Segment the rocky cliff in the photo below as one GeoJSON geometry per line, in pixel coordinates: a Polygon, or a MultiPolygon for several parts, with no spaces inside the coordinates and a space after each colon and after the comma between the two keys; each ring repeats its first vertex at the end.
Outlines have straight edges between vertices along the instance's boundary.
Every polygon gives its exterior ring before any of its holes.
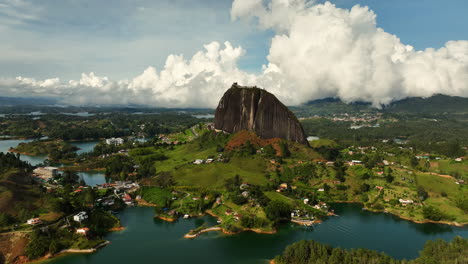
{"type": "Polygon", "coordinates": [[[216,110],[215,117],[215,129],[222,130],[229,133],[235,133],[244,130],[254,132],[259,136],[266,139],[275,138],[280,138],[297,142],[302,144],[309,145],[301,124],[293,113],[272,94],[265,90],[254,87],[243,87],[234,83],[231,88],[227,90],[221,99],[216,110]]]}

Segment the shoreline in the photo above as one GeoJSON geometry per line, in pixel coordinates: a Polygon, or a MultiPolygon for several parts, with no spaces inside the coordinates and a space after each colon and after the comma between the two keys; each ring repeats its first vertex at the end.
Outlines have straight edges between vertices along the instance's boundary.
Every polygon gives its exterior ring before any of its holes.
{"type": "MultiPolygon", "coordinates": [[[[400,215],[393,212],[387,211],[373,210],[375,209],[366,208],[366,210],[375,213],[388,213],[401,219],[413,222],[419,224],[425,224],[430,223],[437,224],[441,224],[458,227],[463,227],[468,226],[468,223],[462,223],[446,221],[436,221],[428,219],[423,220],[419,220],[413,219],[412,218],[400,215]]],[[[329,203],[356,203],[362,205],[364,204],[360,202],[346,201],[334,201],[329,203]]]]}
{"type": "Polygon", "coordinates": [[[158,218],[162,220],[167,222],[171,222],[171,223],[176,221],[178,219],[174,218],[171,218],[163,216],[155,216],[153,217],[158,218]]]}
{"type": "Polygon", "coordinates": [[[106,246],[111,243],[111,242],[107,240],[92,248],[88,249],[74,249],[70,248],[68,249],[64,249],[54,254],[50,254],[50,253],[38,259],[32,260],[23,263],[34,263],[38,264],[64,255],[73,254],[84,254],[95,253],[99,249],[106,246]]]}
{"type": "Polygon", "coordinates": [[[143,199],[136,199],[137,203],[137,206],[155,207],[159,206],[158,205],[151,203],[143,199]]]}

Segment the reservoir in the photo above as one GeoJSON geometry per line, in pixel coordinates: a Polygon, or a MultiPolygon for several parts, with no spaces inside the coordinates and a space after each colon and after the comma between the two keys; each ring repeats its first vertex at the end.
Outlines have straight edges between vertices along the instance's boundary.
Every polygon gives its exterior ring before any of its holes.
{"type": "MultiPolygon", "coordinates": [[[[99,144],[99,141],[70,141],[69,143],[79,148],[77,154],[93,151],[95,145],[99,144]]],[[[27,139],[25,140],[0,140],[0,152],[6,153],[11,148],[18,146],[18,144],[23,143],[34,141],[31,139],[27,139]]],[[[20,159],[28,162],[32,165],[35,166],[43,162],[47,157],[46,155],[42,155],[34,156],[21,154],[20,159]]]]}
{"type": "MultiPolygon", "coordinates": [[[[97,184],[105,183],[110,181],[110,179],[105,177],[103,172],[85,171],[87,172],[78,172],[78,175],[84,180],[87,185],[94,186],[97,184]]],[[[74,141],[69,143],[79,148],[77,154],[93,151],[94,147],[100,141],[74,141]]],[[[10,148],[15,147],[19,144],[25,142],[30,142],[33,140],[30,139],[26,140],[0,140],[0,152],[6,153],[10,148]]],[[[21,160],[29,162],[31,165],[35,166],[39,164],[44,162],[47,157],[46,155],[42,155],[34,156],[21,154],[20,157],[21,160]]],[[[58,164],[59,167],[68,166],[65,164],[58,164]]]]}
{"type": "Polygon", "coordinates": [[[189,219],[181,219],[176,222],[172,223],[153,218],[153,208],[143,207],[134,207],[128,208],[118,214],[123,226],[127,227],[124,231],[111,233],[106,238],[112,243],[94,253],[67,255],[45,262],[51,264],[69,264],[128,263],[171,263],[175,264],[190,263],[222,263],[235,264],[266,263],[276,255],[280,254],[286,246],[303,239],[314,240],[334,246],[345,248],[368,248],[382,252],[399,259],[415,258],[427,240],[434,240],[439,238],[449,240],[456,236],[468,237],[468,228],[463,228],[437,224],[418,224],[398,218],[389,214],[362,211],[360,204],[333,204],[332,207],[339,216],[326,218],[322,224],[307,228],[289,223],[281,225],[277,234],[258,234],[250,232],[245,232],[235,235],[225,235],[219,232],[208,232],[193,240],[184,239],[183,235],[192,229],[205,223],[212,225],[216,225],[216,219],[208,216],[189,219]]]}

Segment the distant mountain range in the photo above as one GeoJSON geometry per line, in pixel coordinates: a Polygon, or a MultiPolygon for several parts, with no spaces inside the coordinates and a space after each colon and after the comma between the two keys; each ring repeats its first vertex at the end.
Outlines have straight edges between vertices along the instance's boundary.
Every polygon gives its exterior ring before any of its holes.
{"type": "Polygon", "coordinates": [[[6,106],[27,105],[41,105],[39,106],[48,105],[54,105],[58,103],[57,99],[50,98],[36,97],[6,97],[0,96],[0,106],[6,106]]]}
{"type": "MultiPolygon", "coordinates": [[[[414,97],[397,101],[380,109],[373,108],[370,103],[358,102],[346,104],[337,98],[329,98],[314,100],[299,106],[290,106],[289,108],[299,117],[315,115],[325,115],[345,113],[372,112],[397,113],[411,113],[418,114],[425,113],[429,114],[446,113],[459,113],[468,114],[468,98],[442,95],[438,94],[428,98],[414,97]]],[[[33,97],[4,97],[0,96],[0,107],[29,106],[27,107],[36,106],[65,107],[61,105],[58,99],[53,98],[33,97]]],[[[85,109],[88,111],[94,108],[102,110],[117,109],[165,109],[155,107],[134,105],[120,106],[113,105],[114,106],[89,106],[75,107],[78,109],[85,109]]],[[[192,108],[188,109],[178,108],[178,111],[195,111],[198,109],[192,108]]],[[[212,111],[205,108],[203,112],[212,111]]]]}
{"type": "Polygon", "coordinates": [[[392,113],[425,114],[451,113],[468,114],[468,98],[442,95],[434,95],[434,96],[427,98],[416,97],[408,98],[394,102],[391,104],[380,109],[374,108],[370,103],[358,102],[347,104],[336,98],[328,98],[311,101],[303,105],[290,107],[291,110],[301,117],[317,115],[325,115],[345,113],[356,113],[375,112],[392,113]]]}

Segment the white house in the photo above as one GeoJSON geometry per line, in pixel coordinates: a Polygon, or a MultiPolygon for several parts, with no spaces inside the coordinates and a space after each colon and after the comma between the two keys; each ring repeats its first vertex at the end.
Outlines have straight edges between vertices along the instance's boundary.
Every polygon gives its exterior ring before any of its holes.
{"type": "Polygon", "coordinates": [[[199,164],[203,164],[204,162],[205,161],[201,159],[197,159],[192,163],[199,165],[199,164]]]}
{"type": "Polygon", "coordinates": [[[89,230],[89,228],[78,228],[76,231],[77,234],[84,235],[86,236],[88,234],[89,230]]]}
{"type": "Polygon", "coordinates": [[[43,223],[42,222],[42,220],[38,218],[31,218],[33,219],[29,219],[27,220],[27,224],[31,225],[35,225],[43,223]]]}
{"type": "Polygon", "coordinates": [[[80,212],[77,214],[73,216],[73,220],[77,222],[80,222],[88,218],[88,216],[86,212],[82,211],[83,212],[80,212]]]}
{"type": "Polygon", "coordinates": [[[407,199],[399,199],[399,202],[404,205],[413,204],[414,202],[413,200],[407,199]]]}
{"type": "Polygon", "coordinates": [[[121,138],[108,138],[110,139],[106,139],[106,144],[111,145],[120,145],[124,143],[124,140],[121,138]]]}

